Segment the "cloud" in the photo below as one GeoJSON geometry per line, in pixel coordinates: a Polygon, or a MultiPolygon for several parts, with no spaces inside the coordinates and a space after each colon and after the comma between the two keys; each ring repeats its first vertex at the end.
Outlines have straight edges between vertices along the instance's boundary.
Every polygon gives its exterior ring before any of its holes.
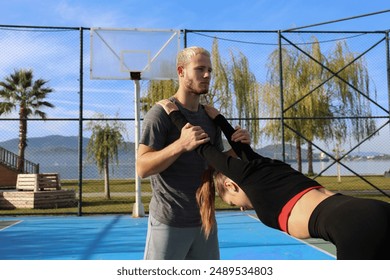
{"type": "Polygon", "coordinates": [[[61,1],[55,9],[56,14],[65,22],[71,22],[76,25],[92,27],[90,26],[116,26],[118,21],[122,16],[114,9],[112,7],[115,2],[111,2],[111,9],[107,8],[100,2],[96,1],[85,3],[80,3],[80,1],[61,1]]]}

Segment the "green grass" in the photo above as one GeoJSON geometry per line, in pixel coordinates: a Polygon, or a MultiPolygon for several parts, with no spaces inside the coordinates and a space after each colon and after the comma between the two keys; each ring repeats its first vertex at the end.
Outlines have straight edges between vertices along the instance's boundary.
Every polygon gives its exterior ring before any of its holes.
{"type": "MultiPolygon", "coordinates": [[[[330,190],[354,190],[358,191],[371,190],[375,189],[366,182],[360,178],[356,176],[342,176],[339,183],[336,176],[322,176],[315,179],[316,180],[330,190]]],[[[378,175],[376,176],[364,176],[364,179],[371,183],[377,187],[383,190],[390,190],[390,178],[378,175]]]]}
{"type": "MultiPolygon", "coordinates": [[[[82,190],[83,194],[82,201],[82,214],[106,214],[110,213],[131,214],[135,199],[130,193],[135,191],[135,183],[133,179],[129,180],[111,180],[110,185],[111,199],[105,199],[104,194],[104,184],[103,180],[84,180],[82,184],[82,190]],[[114,195],[119,193],[129,193],[124,196],[114,195]]],[[[390,198],[376,191],[372,186],[355,176],[345,176],[341,177],[341,182],[334,176],[324,176],[316,178],[319,183],[325,186],[330,190],[337,191],[354,191],[353,196],[368,197],[378,199],[390,202],[390,198]],[[368,193],[363,191],[373,191],[368,193]]],[[[68,214],[77,214],[79,207],[75,206],[76,207],[52,209],[26,209],[0,210],[0,215],[45,215],[68,214]]],[[[390,191],[390,178],[386,178],[382,176],[369,176],[364,178],[377,187],[388,192],[390,191]]],[[[61,180],[62,189],[74,189],[78,195],[78,180],[61,180]]],[[[237,207],[230,206],[217,197],[216,200],[216,209],[220,210],[237,209],[237,207]]],[[[141,180],[141,188],[142,192],[151,192],[150,180],[141,180]]],[[[150,200],[150,196],[142,196],[142,203],[147,214],[148,208],[150,200]]]]}
{"type": "MultiPolygon", "coordinates": [[[[110,180],[110,192],[135,192],[135,179],[130,179],[128,180],[110,180]]],[[[82,183],[82,193],[104,193],[104,180],[84,180],[82,183]]],[[[61,180],[61,184],[63,189],[72,189],[78,191],[78,180],[61,180]]],[[[142,187],[142,191],[151,192],[151,189],[149,180],[142,180],[141,183],[142,187]]]]}
{"type": "Polygon", "coordinates": [[[390,198],[379,191],[376,188],[386,192],[388,194],[390,194],[390,178],[378,175],[376,176],[363,176],[364,180],[356,176],[342,176],[340,182],[339,182],[337,177],[333,176],[324,176],[316,178],[317,181],[328,189],[337,192],[337,191],[344,192],[351,195],[358,197],[363,197],[377,199],[385,201],[390,203],[390,198]]]}
{"type": "MultiPolygon", "coordinates": [[[[330,190],[338,191],[349,190],[363,191],[366,190],[376,190],[362,179],[356,176],[342,176],[339,183],[336,176],[321,176],[314,179],[326,187],[330,190]]],[[[111,192],[135,192],[135,183],[133,178],[128,180],[110,180],[110,186],[111,192]]],[[[82,189],[83,193],[89,193],[104,192],[104,184],[103,180],[84,180],[82,183],[82,189]]],[[[377,187],[384,190],[390,190],[390,177],[379,176],[365,176],[364,179],[365,179],[377,187]]],[[[61,182],[62,188],[78,190],[78,180],[62,180],[61,182]]],[[[145,179],[141,180],[142,192],[151,192],[150,180],[145,179]]]]}

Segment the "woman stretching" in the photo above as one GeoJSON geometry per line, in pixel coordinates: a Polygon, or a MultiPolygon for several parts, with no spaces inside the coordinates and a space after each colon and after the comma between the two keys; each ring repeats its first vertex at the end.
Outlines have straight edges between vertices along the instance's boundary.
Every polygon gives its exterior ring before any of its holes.
{"type": "MultiPolygon", "coordinates": [[[[321,238],[331,242],[337,247],[337,259],[361,260],[376,259],[390,259],[390,204],[379,200],[357,198],[328,191],[316,181],[305,176],[282,161],[263,157],[252,150],[249,145],[239,142],[230,141],[234,129],[227,121],[214,107],[205,106],[206,112],[222,130],[230,144],[240,158],[235,158],[227,156],[213,147],[210,143],[206,133],[195,150],[217,171],[214,176],[214,180],[205,178],[203,185],[198,189],[198,198],[204,231],[207,237],[215,222],[213,218],[214,205],[209,203],[214,201],[215,192],[214,185],[219,195],[226,203],[248,209],[254,209],[258,217],[265,225],[285,232],[292,236],[302,239],[309,238],[321,238]]],[[[175,104],[168,100],[164,100],[157,103],[162,106],[178,129],[192,127],[178,109],[175,104]]]]}

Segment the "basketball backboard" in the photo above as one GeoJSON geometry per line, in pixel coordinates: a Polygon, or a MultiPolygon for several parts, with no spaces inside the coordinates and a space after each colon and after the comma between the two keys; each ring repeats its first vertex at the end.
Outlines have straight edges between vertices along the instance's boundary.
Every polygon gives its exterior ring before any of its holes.
{"type": "Polygon", "coordinates": [[[90,74],[91,79],[118,80],[127,80],[132,79],[130,73],[140,73],[139,79],[144,80],[162,80],[177,79],[176,68],[176,57],[180,47],[180,30],[159,30],[137,29],[119,29],[97,28],[91,28],[91,51],[90,74]]]}

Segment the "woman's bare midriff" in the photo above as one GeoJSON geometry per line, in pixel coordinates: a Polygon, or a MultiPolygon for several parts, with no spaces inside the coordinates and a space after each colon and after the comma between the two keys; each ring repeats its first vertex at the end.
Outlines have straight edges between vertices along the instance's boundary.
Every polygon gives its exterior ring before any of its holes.
{"type": "Polygon", "coordinates": [[[288,232],[290,235],[300,239],[310,238],[308,227],[309,220],[311,215],[313,211],[319,203],[330,196],[336,194],[323,188],[320,189],[315,189],[308,192],[299,199],[293,208],[290,214],[288,221],[288,232]]]}

